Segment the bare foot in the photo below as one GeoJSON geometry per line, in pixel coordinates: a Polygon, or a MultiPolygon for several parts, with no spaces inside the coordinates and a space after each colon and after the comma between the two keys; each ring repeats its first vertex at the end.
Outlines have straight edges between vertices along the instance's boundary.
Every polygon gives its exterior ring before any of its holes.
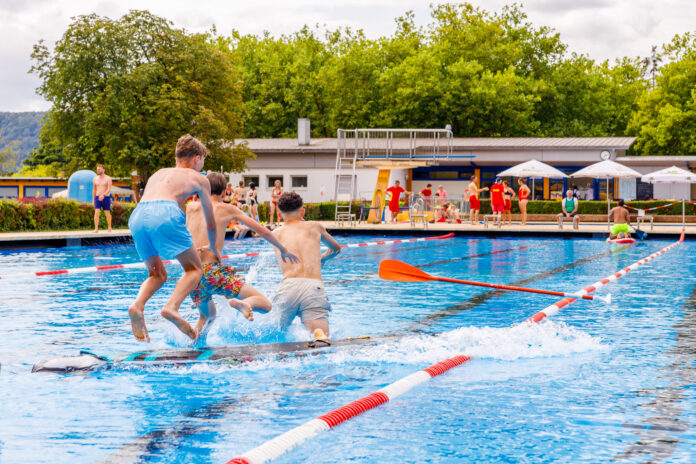
{"type": "Polygon", "coordinates": [[[197,340],[198,334],[185,319],[183,319],[177,311],[169,308],[165,306],[161,311],[163,317],[171,322],[183,333],[193,340],[197,340]]]}
{"type": "Polygon", "coordinates": [[[144,318],[144,308],[141,308],[133,304],[128,311],[131,322],[132,328],[133,333],[136,339],[140,341],[150,342],[149,335],[146,326],[144,318]]]}
{"type": "Polygon", "coordinates": [[[94,233],[98,233],[98,229],[96,229],[92,232],[94,233]]]}
{"type": "Polygon", "coordinates": [[[240,311],[243,315],[246,318],[250,321],[254,321],[252,307],[248,303],[243,300],[234,299],[230,299],[229,302],[230,307],[234,308],[240,311]]]}
{"type": "Polygon", "coordinates": [[[112,229],[110,228],[109,227],[108,232],[112,232],[112,229]]]}

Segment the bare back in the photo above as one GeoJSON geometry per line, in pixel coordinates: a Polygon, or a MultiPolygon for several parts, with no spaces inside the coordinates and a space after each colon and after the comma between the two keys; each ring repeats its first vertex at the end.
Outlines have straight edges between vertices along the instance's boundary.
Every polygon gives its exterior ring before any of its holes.
{"type": "Polygon", "coordinates": [[[200,194],[204,185],[206,185],[209,193],[209,184],[206,178],[194,169],[176,167],[174,168],[165,168],[159,170],[149,178],[142,197],[141,202],[161,200],[169,200],[177,202],[182,210],[185,200],[195,194],[200,194]]]}
{"type": "MultiPolygon", "coordinates": [[[[205,219],[200,202],[191,202],[187,205],[186,212],[186,226],[191,234],[195,248],[199,248],[209,245],[205,219]]],[[[230,204],[222,202],[218,196],[211,196],[217,230],[217,239],[216,248],[220,254],[224,245],[225,235],[227,225],[235,218],[236,213],[243,214],[238,208],[230,204]]]]}
{"type": "Polygon", "coordinates": [[[280,243],[300,259],[299,263],[284,262],[280,257],[280,253],[276,250],[280,267],[283,274],[283,279],[292,278],[310,278],[322,281],[321,270],[321,241],[325,230],[321,224],[313,221],[290,221],[272,233],[280,243]]]}
{"type": "Polygon", "coordinates": [[[618,206],[613,208],[610,212],[610,217],[612,217],[614,223],[619,224],[626,224],[630,223],[629,212],[627,209],[623,207],[618,206]]]}

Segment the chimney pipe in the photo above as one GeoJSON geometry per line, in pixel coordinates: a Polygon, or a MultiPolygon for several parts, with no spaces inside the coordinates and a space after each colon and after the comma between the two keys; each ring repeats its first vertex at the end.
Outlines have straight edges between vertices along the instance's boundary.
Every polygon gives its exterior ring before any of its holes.
{"type": "Polygon", "coordinates": [[[310,145],[310,120],[306,118],[299,118],[298,121],[298,145],[310,145]]]}

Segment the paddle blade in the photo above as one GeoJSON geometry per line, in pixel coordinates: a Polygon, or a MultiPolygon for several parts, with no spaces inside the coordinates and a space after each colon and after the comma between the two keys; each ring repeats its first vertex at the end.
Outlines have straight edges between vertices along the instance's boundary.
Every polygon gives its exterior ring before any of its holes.
{"type": "Polygon", "coordinates": [[[421,282],[434,280],[435,278],[419,269],[400,261],[396,260],[387,259],[381,261],[379,268],[379,277],[386,280],[405,282],[421,282]]]}
{"type": "Polygon", "coordinates": [[[639,240],[641,240],[641,241],[646,239],[648,235],[647,232],[643,231],[639,229],[636,229],[635,232],[639,240]]]}

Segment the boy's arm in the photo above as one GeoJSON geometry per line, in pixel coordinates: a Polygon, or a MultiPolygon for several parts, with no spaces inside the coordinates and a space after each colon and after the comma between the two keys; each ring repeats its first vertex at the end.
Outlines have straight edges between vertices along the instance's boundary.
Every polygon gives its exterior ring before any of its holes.
{"type": "Polygon", "coordinates": [[[108,177],[107,188],[107,190],[104,196],[107,197],[111,195],[112,183],[112,178],[110,177],[108,177]]]}
{"type": "Polygon", "coordinates": [[[210,184],[206,177],[203,176],[196,172],[196,176],[201,177],[197,179],[199,187],[197,192],[206,222],[207,233],[209,242],[209,248],[221,262],[222,260],[221,256],[217,248],[217,225],[215,220],[214,211],[210,195],[210,184]]]}
{"type": "Polygon", "coordinates": [[[321,259],[322,265],[326,260],[330,259],[340,253],[341,247],[338,243],[327,231],[323,225],[317,223],[320,229],[321,237],[321,242],[328,246],[330,248],[322,254],[321,259]]]}
{"type": "Polygon", "coordinates": [[[245,214],[238,208],[235,205],[227,204],[225,210],[229,215],[229,220],[234,219],[248,226],[254,232],[277,248],[281,254],[281,259],[284,261],[288,260],[292,263],[299,263],[299,259],[293,254],[288,251],[269,230],[245,214]]]}
{"type": "Polygon", "coordinates": [[[93,180],[93,187],[92,198],[94,199],[96,196],[96,184],[95,182],[96,176],[93,180]]]}

